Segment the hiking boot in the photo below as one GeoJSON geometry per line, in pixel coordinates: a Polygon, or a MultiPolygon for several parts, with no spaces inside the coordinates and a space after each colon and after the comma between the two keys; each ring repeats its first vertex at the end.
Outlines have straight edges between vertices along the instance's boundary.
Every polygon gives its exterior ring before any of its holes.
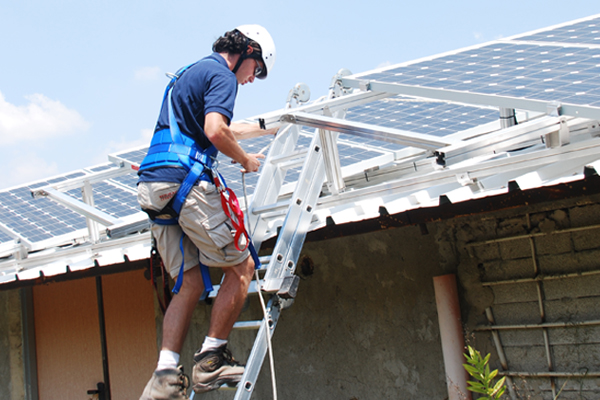
{"type": "Polygon", "coordinates": [[[189,386],[189,378],[183,374],[183,367],[180,366],[176,369],[167,369],[155,371],[146,386],[140,400],[181,400],[188,399],[186,391],[189,386]]]}
{"type": "Polygon", "coordinates": [[[198,351],[194,356],[195,365],[194,365],[192,378],[193,382],[193,390],[197,393],[205,392],[217,389],[223,385],[234,387],[239,383],[244,372],[244,366],[234,360],[229,350],[224,345],[216,349],[206,351],[202,353],[198,351]]]}

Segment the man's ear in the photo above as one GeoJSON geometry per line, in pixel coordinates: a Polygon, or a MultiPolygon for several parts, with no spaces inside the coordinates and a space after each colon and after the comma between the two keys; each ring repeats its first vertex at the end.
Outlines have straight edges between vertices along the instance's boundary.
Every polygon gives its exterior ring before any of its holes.
{"type": "Polygon", "coordinates": [[[247,52],[247,56],[248,55],[252,54],[254,50],[252,46],[248,46],[247,52]]]}

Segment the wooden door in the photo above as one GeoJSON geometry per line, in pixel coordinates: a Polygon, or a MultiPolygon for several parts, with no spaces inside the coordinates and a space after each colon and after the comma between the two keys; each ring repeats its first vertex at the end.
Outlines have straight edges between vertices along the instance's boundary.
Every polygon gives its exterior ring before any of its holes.
{"type": "MultiPolygon", "coordinates": [[[[99,318],[95,277],[33,287],[33,294],[39,400],[89,399],[88,390],[96,389],[97,382],[104,382],[99,318]]],[[[138,398],[156,363],[157,347],[153,295],[151,284],[144,279],[142,270],[102,276],[108,365],[112,400],[138,398]]]]}

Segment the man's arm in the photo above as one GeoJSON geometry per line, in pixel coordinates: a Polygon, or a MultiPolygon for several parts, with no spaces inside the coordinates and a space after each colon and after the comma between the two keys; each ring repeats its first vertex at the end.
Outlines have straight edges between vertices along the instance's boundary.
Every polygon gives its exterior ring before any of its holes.
{"type": "Polygon", "coordinates": [[[248,123],[236,123],[232,122],[230,125],[230,129],[237,140],[253,138],[261,136],[272,135],[276,135],[279,127],[272,128],[264,130],[260,128],[258,123],[254,124],[248,123]]]}
{"type": "MultiPolygon", "coordinates": [[[[210,112],[205,117],[205,123],[204,130],[207,137],[210,141],[218,150],[238,163],[241,164],[246,172],[257,172],[261,164],[258,158],[264,158],[264,156],[251,154],[246,153],[237,142],[235,134],[228,126],[226,117],[217,112],[210,112]]],[[[259,129],[262,133],[264,131],[259,129]]]]}

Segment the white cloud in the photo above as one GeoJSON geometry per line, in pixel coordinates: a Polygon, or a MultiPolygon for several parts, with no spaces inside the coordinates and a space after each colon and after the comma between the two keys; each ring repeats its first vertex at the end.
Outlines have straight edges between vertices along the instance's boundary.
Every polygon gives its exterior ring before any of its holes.
{"type": "Polygon", "coordinates": [[[144,67],[134,71],[134,79],[138,81],[151,81],[159,79],[161,76],[161,69],[158,67],[144,67]]]}
{"type": "Polygon", "coordinates": [[[108,161],[107,155],[122,152],[141,146],[149,146],[154,130],[152,129],[141,129],[138,137],[128,140],[122,137],[118,140],[112,140],[108,142],[102,151],[97,152],[97,157],[91,161],[95,164],[103,163],[108,161]]]}
{"type": "Polygon", "coordinates": [[[56,175],[60,173],[57,163],[53,161],[49,162],[33,152],[20,152],[12,158],[11,162],[2,162],[3,177],[0,189],[3,189],[46,178],[56,175]],[[19,162],[19,160],[28,160],[25,162],[19,162]]]}
{"type": "Polygon", "coordinates": [[[379,69],[388,67],[392,65],[393,64],[389,61],[386,61],[381,63],[375,68],[379,69]]]}
{"type": "Polygon", "coordinates": [[[41,94],[35,94],[25,97],[29,103],[20,107],[7,102],[0,91],[0,145],[11,144],[22,141],[33,141],[65,135],[88,129],[89,123],[76,111],[68,108],[59,101],[52,100],[41,94]]]}

